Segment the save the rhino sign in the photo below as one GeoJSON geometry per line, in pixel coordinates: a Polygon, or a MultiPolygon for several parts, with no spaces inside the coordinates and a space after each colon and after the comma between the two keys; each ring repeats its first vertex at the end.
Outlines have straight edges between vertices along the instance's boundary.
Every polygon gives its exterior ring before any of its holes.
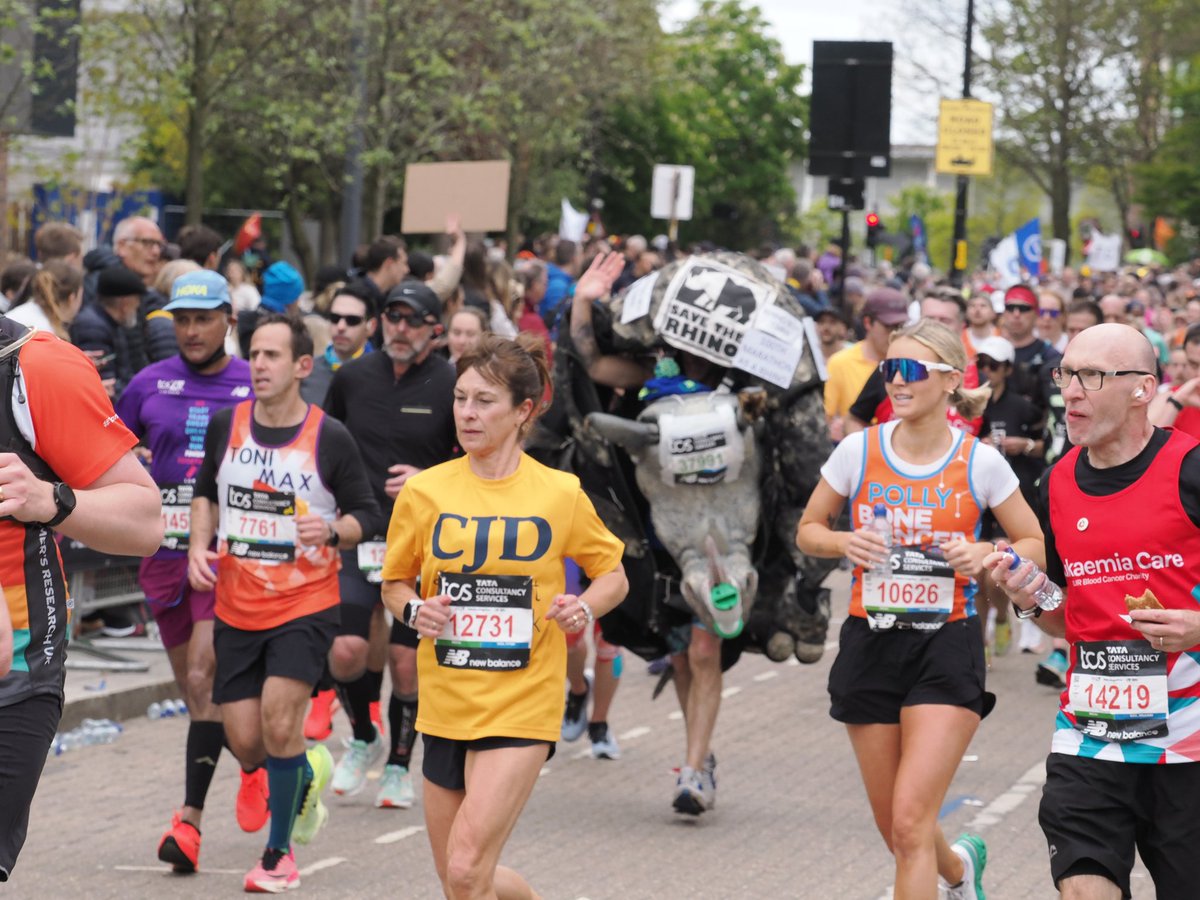
{"type": "Polygon", "coordinates": [[[654,320],[655,331],[670,345],[723,366],[730,366],[737,355],[744,336],[752,326],[759,312],[773,305],[773,292],[771,288],[745,276],[733,269],[710,260],[692,259],[678,270],[666,290],[654,320]]]}

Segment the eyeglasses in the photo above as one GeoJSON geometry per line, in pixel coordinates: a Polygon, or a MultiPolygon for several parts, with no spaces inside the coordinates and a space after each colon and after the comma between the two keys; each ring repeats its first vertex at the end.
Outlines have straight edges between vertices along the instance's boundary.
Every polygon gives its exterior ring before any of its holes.
{"type": "Polygon", "coordinates": [[[421,313],[414,313],[404,314],[398,308],[390,307],[384,310],[383,315],[390,323],[395,324],[405,323],[411,328],[418,328],[427,324],[425,314],[421,313]]]}
{"type": "Polygon", "coordinates": [[[1034,308],[1030,305],[1024,304],[1006,304],[1004,308],[1006,312],[1027,313],[1033,311],[1034,308]]]}
{"type": "Polygon", "coordinates": [[[1125,370],[1103,371],[1089,368],[1074,370],[1061,367],[1053,367],[1050,372],[1051,380],[1059,389],[1064,390],[1068,387],[1072,378],[1078,377],[1081,387],[1086,391],[1097,391],[1103,388],[1105,376],[1114,377],[1128,375],[1150,376],[1154,373],[1138,370],[1125,370]]]}
{"type": "Polygon", "coordinates": [[[908,358],[890,358],[881,361],[878,367],[886,382],[891,383],[898,373],[904,382],[909,383],[928,379],[931,371],[949,372],[958,371],[955,367],[944,363],[927,361],[908,358]]]}
{"type": "Polygon", "coordinates": [[[326,315],[331,324],[336,325],[340,322],[345,322],[348,327],[357,327],[362,325],[366,318],[361,315],[344,315],[331,312],[326,315]]]}
{"type": "Polygon", "coordinates": [[[1054,319],[1058,319],[1062,311],[1053,309],[1040,309],[1038,313],[1039,317],[1046,317],[1054,319]]]}
{"type": "Polygon", "coordinates": [[[132,237],[130,238],[124,238],[123,241],[137,243],[147,248],[155,247],[161,250],[165,247],[165,242],[158,239],[146,237],[132,237]]]}
{"type": "Polygon", "coordinates": [[[976,360],[977,368],[982,369],[996,370],[1004,367],[1007,363],[999,361],[983,356],[979,356],[976,360]]]}

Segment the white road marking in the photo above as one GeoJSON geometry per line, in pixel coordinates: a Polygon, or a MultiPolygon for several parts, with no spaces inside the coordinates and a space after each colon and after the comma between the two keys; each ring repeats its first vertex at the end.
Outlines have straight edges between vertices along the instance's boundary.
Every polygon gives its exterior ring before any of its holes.
{"type": "Polygon", "coordinates": [[[586,758],[591,756],[591,750],[589,746],[576,752],[572,757],[574,759],[581,759],[586,758]]]}
{"type": "Polygon", "coordinates": [[[773,670],[769,670],[754,676],[753,680],[756,682],[764,682],[778,677],[778,672],[773,670]]]}
{"type": "Polygon", "coordinates": [[[411,826],[400,830],[383,834],[373,840],[375,844],[388,844],[395,843],[426,831],[423,826],[411,826]]]}
{"type": "Polygon", "coordinates": [[[723,699],[727,699],[740,693],[743,689],[739,686],[730,686],[721,691],[721,696],[723,699]]]}
{"type": "Polygon", "coordinates": [[[683,719],[683,714],[681,710],[676,710],[672,712],[667,717],[669,721],[678,721],[683,719]]]}
{"type": "Polygon", "coordinates": [[[623,741],[636,739],[645,735],[651,733],[651,728],[644,726],[637,726],[619,735],[619,740],[623,741]]]}
{"type": "Polygon", "coordinates": [[[1040,760],[1024,773],[1008,790],[997,797],[974,817],[967,827],[971,831],[981,830],[1000,821],[1040,788],[1045,781],[1045,760],[1040,760]]]}
{"type": "Polygon", "coordinates": [[[550,774],[552,770],[549,766],[544,766],[539,772],[539,778],[545,775],[550,774]]]}
{"type": "Polygon", "coordinates": [[[332,857],[319,860],[305,867],[298,870],[299,875],[306,877],[318,871],[336,866],[347,861],[345,858],[337,857],[332,857]]]}

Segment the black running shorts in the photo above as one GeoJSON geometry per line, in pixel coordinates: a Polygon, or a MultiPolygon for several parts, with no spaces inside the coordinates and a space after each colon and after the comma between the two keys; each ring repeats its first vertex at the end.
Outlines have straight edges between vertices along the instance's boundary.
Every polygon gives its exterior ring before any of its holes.
{"type": "Polygon", "coordinates": [[[339,609],[335,607],[284,623],[273,628],[257,631],[237,629],[216,618],[214,625],[214,643],[216,666],[213,688],[213,701],[219,704],[260,697],[266,677],[287,677],[313,686],[320,680],[325,669],[328,654],[339,626],[339,609]]]}
{"type": "Polygon", "coordinates": [[[62,697],[54,694],[39,694],[0,708],[0,882],[7,881],[26,838],[30,808],[47,756],[61,717],[62,697]]]}
{"type": "Polygon", "coordinates": [[[949,622],[933,633],[910,629],[872,632],[865,618],[850,615],[841,627],[839,652],[830,670],[831,717],[846,724],[898,724],[902,706],[940,704],[965,707],[984,717],[994,705],[995,697],[985,691],[986,664],[978,617],[949,622]]]}
{"type": "Polygon", "coordinates": [[[1039,809],[1039,822],[1047,840],[1053,884],[1073,875],[1101,875],[1119,886],[1125,898],[1131,898],[1130,873],[1135,861],[1135,846],[1153,879],[1158,900],[1192,900],[1200,895],[1200,817],[1200,763],[1136,764],[1051,753],[1047,760],[1047,776],[1039,809]]]}
{"type": "MultiPolygon", "coordinates": [[[[342,617],[339,635],[354,635],[369,641],[370,624],[374,608],[382,603],[381,585],[369,582],[359,567],[356,551],[342,551],[342,566],[339,577],[342,617]]],[[[414,648],[418,647],[419,637],[416,631],[394,618],[390,632],[389,643],[414,648]]]]}
{"type": "Polygon", "coordinates": [[[547,747],[547,761],[553,757],[556,751],[556,743],[535,739],[507,737],[489,737],[467,741],[439,737],[422,734],[424,749],[422,767],[423,776],[433,783],[448,790],[465,791],[465,764],[467,751],[484,751],[509,747],[524,747],[542,744],[547,747]]]}

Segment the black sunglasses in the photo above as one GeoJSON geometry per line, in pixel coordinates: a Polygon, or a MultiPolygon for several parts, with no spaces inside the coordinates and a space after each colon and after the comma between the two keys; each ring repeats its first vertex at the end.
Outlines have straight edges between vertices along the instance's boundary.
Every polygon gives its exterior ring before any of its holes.
{"type": "Polygon", "coordinates": [[[977,359],[977,368],[982,369],[996,370],[1004,367],[1005,363],[983,356],[979,356],[977,359]]]}
{"type": "Polygon", "coordinates": [[[361,315],[344,315],[331,312],[325,317],[333,324],[336,325],[340,322],[344,322],[350,327],[357,327],[363,324],[365,317],[361,315]]]}
{"type": "Polygon", "coordinates": [[[1034,309],[1031,305],[1021,304],[1005,304],[1005,311],[1008,312],[1026,313],[1031,311],[1034,309]]]}
{"type": "Polygon", "coordinates": [[[390,323],[395,324],[405,323],[411,328],[418,328],[428,324],[424,313],[414,313],[404,314],[398,308],[390,307],[384,310],[383,315],[390,323]]]}

